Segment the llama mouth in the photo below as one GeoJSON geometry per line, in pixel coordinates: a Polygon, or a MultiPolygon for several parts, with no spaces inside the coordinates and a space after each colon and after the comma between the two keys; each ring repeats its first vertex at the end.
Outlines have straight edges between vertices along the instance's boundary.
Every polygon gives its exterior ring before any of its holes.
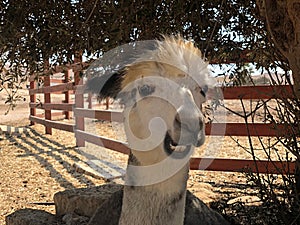
{"type": "Polygon", "coordinates": [[[164,140],[164,149],[167,154],[173,158],[180,159],[184,158],[190,151],[191,149],[191,145],[178,145],[178,143],[173,140],[168,132],[167,131],[164,140]]]}

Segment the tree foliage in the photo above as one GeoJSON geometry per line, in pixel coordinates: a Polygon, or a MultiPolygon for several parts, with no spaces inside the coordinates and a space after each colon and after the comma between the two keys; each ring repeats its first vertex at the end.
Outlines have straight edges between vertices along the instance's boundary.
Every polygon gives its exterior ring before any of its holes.
{"type": "Polygon", "coordinates": [[[146,40],[158,38],[162,34],[181,33],[184,37],[193,39],[209,60],[233,61],[238,63],[244,60],[239,56],[243,50],[249,50],[247,58],[266,66],[274,63],[276,55],[267,38],[263,23],[256,16],[258,11],[254,1],[227,0],[177,1],[172,0],[148,1],[136,1],[82,0],[75,1],[65,0],[38,1],[34,0],[6,0],[1,3],[0,16],[0,53],[2,57],[2,63],[8,62],[28,66],[32,72],[43,68],[43,62],[50,58],[55,62],[59,63],[72,61],[73,54],[77,51],[82,51],[87,55],[100,55],[104,52],[125,43],[137,40],[146,40]]]}

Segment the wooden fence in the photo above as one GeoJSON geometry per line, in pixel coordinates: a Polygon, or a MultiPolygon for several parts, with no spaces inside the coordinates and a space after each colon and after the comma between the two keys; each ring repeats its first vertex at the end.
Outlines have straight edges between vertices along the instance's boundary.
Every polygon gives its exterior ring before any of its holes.
{"type": "MultiPolygon", "coordinates": [[[[121,122],[122,118],[121,113],[116,111],[88,109],[84,107],[84,99],[83,86],[79,78],[79,71],[83,68],[73,65],[66,70],[56,69],[59,72],[64,72],[65,79],[55,81],[61,84],[52,85],[50,77],[44,77],[44,87],[37,88],[36,83],[33,79],[30,82],[30,118],[31,124],[38,123],[45,125],[46,133],[51,134],[52,128],[59,129],[75,133],[76,141],[77,146],[84,147],[86,141],[94,144],[103,146],[114,151],[129,154],[130,151],[126,143],[90,133],[86,131],[84,126],[85,118],[90,118],[99,120],[112,121],[112,117],[117,122],[121,122]],[[62,115],[66,118],[70,118],[70,113],[74,113],[75,124],[68,124],[52,120],[51,110],[60,110],[62,115]],[[65,97],[63,103],[51,103],[51,93],[61,93],[65,97]],[[42,104],[36,102],[36,94],[43,94],[45,102],[42,104]],[[36,109],[44,109],[44,118],[36,114],[36,109]],[[70,94],[74,94],[75,102],[70,102],[70,94]],[[71,69],[74,75],[74,81],[70,80],[71,69]]],[[[287,173],[295,173],[295,162],[272,161],[262,160],[229,159],[211,158],[192,158],[190,162],[190,168],[194,170],[203,169],[213,171],[218,171],[239,172],[247,170],[251,170],[255,172],[274,174],[287,173]],[[202,168],[198,165],[206,165],[202,168]]],[[[248,124],[240,123],[213,123],[214,130],[211,124],[206,124],[206,135],[224,136],[280,136],[279,130],[284,130],[284,124],[252,123],[248,124]],[[224,133],[224,126],[226,128],[224,133]]],[[[267,99],[276,97],[283,94],[292,96],[292,90],[291,86],[279,85],[277,86],[255,86],[231,87],[223,88],[223,95],[225,100],[242,99],[267,99]]]]}
{"type": "Polygon", "coordinates": [[[64,118],[69,119],[72,111],[75,104],[70,101],[70,94],[74,91],[75,87],[75,82],[69,82],[71,70],[67,70],[64,75],[64,79],[51,79],[49,75],[42,78],[42,87],[40,87],[40,81],[36,80],[33,76],[30,79],[30,88],[29,92],[30,98],[30,115],[29,119],[32,126],[36,123],[43,124],[45,127],[45,132],[48,134],[52,134],[52,128],[73,132],[74,129],[74,125],[60,122],[53,120],[56,116],[60,115],[64,115],[64,118]],[[64,98],[61,102],[51,102],[51,94],[62,94],[64,98]],[[43,94],[44,102],[37,98],[37,94],[43,94]],[[37,114],[37,109],[43,110],[45,112],[37,114]],[[59,110],[62,112],[55,113],[51,112],[54,110],[59,110]],[[53,83],[58,83],[54,86],[53,83]]]}

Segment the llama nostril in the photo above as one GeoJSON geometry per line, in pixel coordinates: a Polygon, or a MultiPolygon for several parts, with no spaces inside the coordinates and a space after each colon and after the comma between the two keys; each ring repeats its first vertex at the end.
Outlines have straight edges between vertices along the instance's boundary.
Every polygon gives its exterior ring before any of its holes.
{"type": "Polygon", "coordinates": [[[204,126],[203,120],[201,117],[199,120],[199,131],[201,131],[202,130],[204,126]]]}

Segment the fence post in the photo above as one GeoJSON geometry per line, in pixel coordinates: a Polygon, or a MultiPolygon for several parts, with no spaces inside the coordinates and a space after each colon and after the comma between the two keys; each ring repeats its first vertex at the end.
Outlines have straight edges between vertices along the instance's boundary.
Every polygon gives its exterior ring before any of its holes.
{"type": "MultiPolygon", "coordinates": [[[[80,88],[81,89],[77,89],[75,93],[75,108],[84,108],[84,93],[82,89],[80,88]]],[[[84,117],[80,116],[75,116],[75,127],[77,130],[81,130],[83,131],[85,130],[84,121],[84,117]]],[[[74,71],[74,78],[75,84],[76,86],[81,85],[83,85],[83,81],[80,77],[80,71],[74,71]]],[[[82,54],[81,52],[77,52],[74,56],[74,63],[81,63],[82,61],[82,54]]],[[[76,146],[80,147],[84,147],[85,145],[85,141],[86,140],[78,138],[75,134],[76,138],[76,146]]]]}
{"type": "MultiPolygon", "coordinates": [[[[44,87],[46,87],[50,86],[51,81],[50,80],[50,76],[48,75],[47,74],[44,78],[44,87]]],[[[44,103],[51,103],[51,94],[49,93],[44,93],[44,103]]],[[[51,110],[45,110],[45,118],[46,120],[50,120],[52,119],[51,116],[51,110]]],[[[45,126],[46,135],[47,134],[52,134],[52,128],[50,127],[45,126]]]]}
{"type": "MultiPolygon", "coordinates": [[[[68,83],[70,80],[70,75],[71,71],[72,70],[68,69],[65,71],[64,78],[64,83],[68,83]]],[[[66,91],[65,94],[65,98],[64,103],[70,103],[70,91],[66,91]]],[[[65,117],[65,119],[70,119],[70,112],[68,111],[64,111],[65,117]]]]}
{"type": "MultiPolygon", "coordinates": [[[[35,83],[34,75],[31,75],[29,79],[30,79],[30,87],[29,85],[30,90],[32,90],[36,88],[36,81],[35,83]]],[[[30,97],[30,103],[36,103],[36,94],[31,94],[30,97]]],[[[31,108],[30,106],[30,116],[36,116],[36,109],[35,107],[31,108]]],[[[35,122],[31,121],[30,120],[30,125],[35,125],[35,122]]]]}

